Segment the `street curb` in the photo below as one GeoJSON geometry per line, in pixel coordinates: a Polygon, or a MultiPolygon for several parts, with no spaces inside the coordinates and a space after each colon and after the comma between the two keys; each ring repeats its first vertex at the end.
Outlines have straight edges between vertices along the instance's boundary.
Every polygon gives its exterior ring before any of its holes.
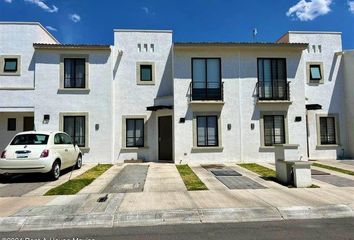
{"type": "Polygon", "coordinates": [[[343,204],[316,207],[308,206],[277,207],[235,208],[207,209],[190,209],[168,210],[153,211],[133,212],[120,212],[113,214],[90,214],[46,216],[13,216],[0,218],[0,232],[26,231],[77,228],[105,228],[135,226],[147,226],[177,224],[189,224],[227,222],[241,222],[268,221],[298,219],[340,218],[345,217],[354,217],[354,210],[351,206],[343,204]]]}

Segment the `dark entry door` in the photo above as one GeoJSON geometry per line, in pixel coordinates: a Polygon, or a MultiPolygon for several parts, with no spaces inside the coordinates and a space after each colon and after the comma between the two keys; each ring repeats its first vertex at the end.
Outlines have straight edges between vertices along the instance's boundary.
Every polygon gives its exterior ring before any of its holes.
{"type": "Polygon", "coordinates": [[[34,130],[34,117],[24,117],[23,127],[23,131],[30,131],[34,130]]]}
{"type": "Polygon", "coordinates": [[[171,161],[173,160],[172,153],[173,150],[172,145],[172,116],[164,116],[158,118],[158,131],[159,151],[159,160],[164,161],[171,161]]]}

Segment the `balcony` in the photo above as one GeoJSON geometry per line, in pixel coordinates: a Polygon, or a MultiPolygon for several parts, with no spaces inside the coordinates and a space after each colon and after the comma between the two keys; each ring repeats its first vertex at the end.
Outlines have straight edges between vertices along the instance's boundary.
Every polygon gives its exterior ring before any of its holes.
{"type": "Polygon", "coordinates": [[[190,99],[190,102],[201,101],[206,101],[210,102],[214,101],[223,102],[223,82],[221,83],[215,83],[195,82],[191,82],[190,85],[189,89],[190,93],[189,95],[190,99]]]}
{"type": "Polygon", "coordinates": [[[279,102],[290,103],[290,98],[289,83],[291,82],[287,82],[284,80],[272,80],[270,81],[259,81],[256,86],[258,102],[279,102]]]}

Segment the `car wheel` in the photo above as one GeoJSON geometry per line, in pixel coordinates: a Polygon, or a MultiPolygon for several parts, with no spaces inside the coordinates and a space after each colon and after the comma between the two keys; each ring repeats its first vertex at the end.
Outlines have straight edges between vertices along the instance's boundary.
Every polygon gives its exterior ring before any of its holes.
{"type": "Polygon", "coordinates": [[[80,154],[77,159],[75,168],[78,169],[80,169],[82,166],[82,157],[80,154]]]}
{"type": "Polygon", "coordinates": [[[60,163],[57,161],[56,160],[53,164],[52,169],[50,173],[50,176],[52,180],[56,180],[59,179],[60,175],[60,163]]]}

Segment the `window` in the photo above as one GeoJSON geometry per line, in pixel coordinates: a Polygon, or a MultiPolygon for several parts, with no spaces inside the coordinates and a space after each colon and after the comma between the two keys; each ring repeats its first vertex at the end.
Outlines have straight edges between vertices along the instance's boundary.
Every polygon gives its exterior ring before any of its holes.
{"type": "Polygon", "coordinates": [[[284,100],[288,99],[287,71],[286,68],[286,59],[270,58],[258,58],[258,96],[260,100],[284,100]]]}
{"type": "Polygon", "coordinates": [[[322,62],[308,62],[306,63],[307,69],[307,82],[310,84],[322,84],[324,83],[323,64],[322,62]]]}
{"type": "Polygon", "coordinates": [[[137,62],[136,67],[136,76],[137,84],[140,85],[154,85],[155,83],[155,63],[153,62],[137,62]]]}
{"type": "Polygon", "coordinates": [[[17,72],[18,66],[18,59],[16,58],[5,58],[4,61],[4,68],[3,72],[17,72]]]}
{"type": "Polygon", "coordinates": [[[54,137],[54,144],[63,144],[62,137],[61,139],[61,134],[56,134],[54,137]]]}
{"type": "Polygon", "coordinates": [[[8,118],[8,122],[7,129],[9,131],[16,131],[16,118],[8,118]]]}
{"type": "Polygon", "coordinates": [[[205,147],[218,146],[218,120],[217,116],[197,116],[197,146],[200,147],[205,147]]]}
{"type": "Polygon", "coordinates": [[[264,126],[264,145],[267,146],[272,146],[275,144],[285,144],[285,129],[284,116],[282,115],[265,115],[263,116],[264,126]]]}
{"type": "Polygon", "coordinates": [[[336,136],[335,117],[320,117],[320,137],[321,145],[337,144],[336,137],[336,136]]]}
{"type": "Polygon", "coordinates": [[[152,81],[152,65],[140,65],[140,81],[152,81]]]}
{"type": "Polygon", "coordinates": [[[222,96],[221,91],[221,58],[192,58],[192,100],[221,100],[222,96]]]}
{"type": "Polygon", "coordinates": [[[63,130],[73,139],[74,143],[78,145],[80,147],[85,147],[86,143],[86,127],[85,116],[64,116],[64,121],[63,130]]]}
{"type": "Polygon", "coordinates": [[[84,88],[86,87],[85,80],[86,73],[85,64],[85,58],[65,58],[64,61],[64,88],[84,88]]]}
{"type": "Polygon", "coordinates": [[[38,134],[20,134],[22,135],[17,135],[13,140],[10,145],[43,145],[47,144],[49,136],[50,135],[38,134]]]}
{"type": "Polygon", "coordinates": [[[21,56],[19,55],[0,55],[0,75],[9,76],[20,76],[21,72],[21,56]]]}
{"type": "Polygon", "coordinates": [[[322,79],[321,69],[321,65],[317,64],[311,64],[310,67],[310,79],[311,81],[315,80],[315,81],[317,80],[318,81],[322,79]]]}
{"type": "Polygon", "coordinates": [[[144,147],[144,119],[126,119],[126,147],[144,147]]]}

